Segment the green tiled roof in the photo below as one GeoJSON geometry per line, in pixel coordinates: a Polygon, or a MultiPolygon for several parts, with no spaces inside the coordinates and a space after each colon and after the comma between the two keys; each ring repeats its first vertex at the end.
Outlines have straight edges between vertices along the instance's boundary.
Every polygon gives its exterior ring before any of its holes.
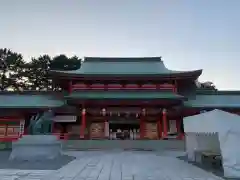
{"type": "Polygon", "coordinates": [[[47,108],[60,107],[64,105],[65,104],[64,101],[56,99],[49,95],[34,95],[28,94],[30,95],[22,94],[1,94],[0,97],[0,108],[47,108]]]}
{"type": "Polygon", "coordinates": [[[196,99],[192,100],[187,100],[189,101],[184,102],[185,107],[191,107],[200,108],[204,107],[223,108],[240,108],[240,93],[232,92],[220,92],[222,91],[209,94],[204,94],[204,93],[196,95],[196,99]]]}
{"type": "Polygon", "coordinates": [[[202,71],[203,70],[189,71],[175,71],[167,69],[164,64],[160,57],[138,58],[104,58],[90,57],[86,57],[83,62],[80,69],[71,71],[50,71],[53,73],[58,73],[68,75],[116,75],[121,76],[126,75],[144,75],[142,76],[151,75],[172,76],[172,75],[179,76],[195,76],[197,77],[201,75],[202,71]]]}
{"type": "Polygon", "coordinates": [[[67,97],[65,98],[88,99],[128,99],[132,100],[143,99],[183,99],[184,97],[173,93],[171,92],[139,92],[141,91],[133,92],[132,91],[126,92],[127,91],[123,92],[115,91],[116,92],[97,91],[79,92],[75,92],[77,91],[73,92],[69,95],[64,97],[67,97]]]}

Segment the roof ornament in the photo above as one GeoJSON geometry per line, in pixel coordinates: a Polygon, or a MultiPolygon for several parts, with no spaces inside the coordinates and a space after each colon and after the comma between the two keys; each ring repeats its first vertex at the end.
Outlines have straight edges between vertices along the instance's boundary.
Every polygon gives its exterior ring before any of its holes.
{"type": "Polygon", "coordinates": [[[197,80],[195,82],[197,88],[207,89],[216,90],[216,88],[214,84],[212,83],[214,82],[208,81],[202,83],[197,80]]]}
{"type": "Polygon", "coordinates": [[[203,86],[213,86],[213,82],[208,81],[201,84],[205,85],[203,86]]]}
{"type": "Polygon", "coordinates": [[[195,84],[197,88],[201,88],[202,86],[202,84],[197,80],[195,80],[195,84]]]}

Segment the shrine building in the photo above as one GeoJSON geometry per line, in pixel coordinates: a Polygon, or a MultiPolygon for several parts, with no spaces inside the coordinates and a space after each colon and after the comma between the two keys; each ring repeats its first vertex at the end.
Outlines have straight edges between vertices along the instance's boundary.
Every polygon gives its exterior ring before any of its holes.
{"type": "Polygon", "coordinates": [[[53,120],[52,132],[61,138],[68,139],[136,139],[181,139],[184,137],[183,120],[184,117],[197,114],[214,109],[221,109],[229,112],[240,113],[240,91],[202,90],[196,87],[196,83],[203,70],[176,71],[168,69],[164,64],[160,57],[128,58],[115,58],[85,57],[80,69],[69,71],[50,71],[49,79],[51,78],[55,87],[61,87],[62,91],[47,91],[43,92],[35,91],[11,92],[0,92],[0,141],[11,141],[16,140],[24,134],[29,134],[27,129],[31,118],[45,111],[53,111],[53,120]]]}

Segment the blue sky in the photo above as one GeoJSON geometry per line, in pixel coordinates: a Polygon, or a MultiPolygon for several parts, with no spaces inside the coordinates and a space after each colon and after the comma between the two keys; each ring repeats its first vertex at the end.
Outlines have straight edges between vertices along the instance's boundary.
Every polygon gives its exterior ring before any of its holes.
{"type": "Polygon", "coordinates": [[[175,70],[186,70],[203,69],[203,74],[200,79],[202,81],[213,81],[219,89],[240,89],[240,83],[239,79],[240,73],[240,0],[43,0],[39,1],[27,0],[8,0],[1,2],[0,9],[0,16],[1,20],[0,31],[0,47],[10,48],[15,51],[22,53],[27,60],[32,56],[37,56],[43,54],[47,54],[54,55],[64,53],[70,56],[75,55],[82,57],[88,56],[162,56],[167,68],[175,70]]]}

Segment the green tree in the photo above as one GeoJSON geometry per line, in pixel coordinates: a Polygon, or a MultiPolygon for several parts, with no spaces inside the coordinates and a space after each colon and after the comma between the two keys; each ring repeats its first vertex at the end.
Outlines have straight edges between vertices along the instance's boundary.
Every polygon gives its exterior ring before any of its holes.
{"type": "Polygon", "coordinates": [[[48,72],[50,68],[51,58],[49,55],[44,55],[37,58],[32,58],[31,62],[27,65],[28,78],[27,85],[27,89],[30,90],[45,91],[51,89],[51,82],[48,77],[48,72]]]}
{"type": "MultiPolygon", "coordinates": [[[[48,55],[43,55],[36,58],[32,58],[30,62],[26,63],[23,59],[22,54],[14,52],[9,49],[3,48],[5,49],[0,49],[0,91],[7,90],[17,91],[28,90],[33,90],[44,91],[53,89],[53,84],[51,79],[49,76],[49,69],[56,70],[75,70],[79,68],[81,64],[81,60],[76,56],[69,58],[65,55],[61,54],[52,58],[48,55]]],[[[57,89],[61,88],[57,85],[54,85],[57,89]]]]}
{"type": "Polygon", "coordinates": [[[60,90],[60,86],[55,83],[54,86],[51,77],[50,79],[49,72],[51,70],[74,70],[80,68],[80,66],[81,60],[76,56],[69,58],[65,55],[61,54],[63,55],[59,55],[52,58],[48,55],[44,55],[37,58],[32,58],[31,62],[27,64],[28,68],[28,81],[26,82],[27,86],[26,87],[30,90],[37,90],[41,91],[52,90],[60,90]]]}
{"type": "Polygon", "coordinates": [[[50,69],[53,70],[75,70],[80,68],[81,63],[81,59],[80,59],[76,56],[74,56],[70,58],[69,59],[66,55],[60,54],[62,55],[55,56],[52,60],[50,65],[50,69]]]}
{"type": "Polygon", "coordinates": [[[0,49],[0,89],[1,91],[6,90],[21,90],[24,88],[24,84],[26,80],[24,77],[25,73],[25,63],[21,54],[11,51],[10,49],[4,48],[5,49],[0,49]]]}

